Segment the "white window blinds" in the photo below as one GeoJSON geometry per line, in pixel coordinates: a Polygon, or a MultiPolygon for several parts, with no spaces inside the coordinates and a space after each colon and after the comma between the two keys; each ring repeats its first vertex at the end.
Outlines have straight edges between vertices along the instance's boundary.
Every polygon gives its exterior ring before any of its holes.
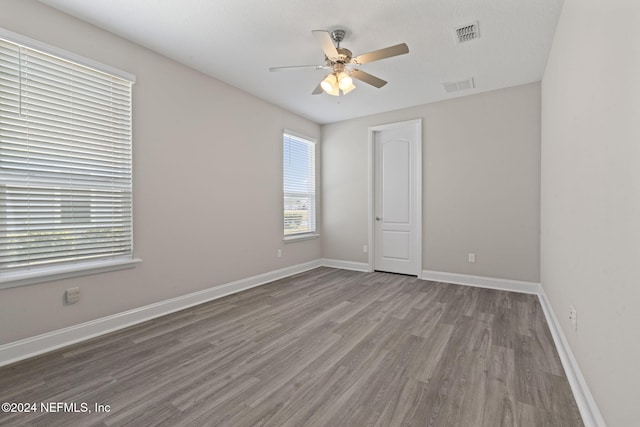
{"type": "Polygon", "coordinates": [[[308,234],[312,234],[316,232],[315,157],[315,142],[285,132],[283,139],[283,180],[284,202],[284,236],[290,236],[308,234]]]}
{"type": "Polygon", "coordinates": [[[0,39],[0,273],[11,273],[100,260],[131,259],[133,252],[132,229],[132,158],[131,135],[131,97],[132,81],[32,49],[12,41],[0,39]]]}

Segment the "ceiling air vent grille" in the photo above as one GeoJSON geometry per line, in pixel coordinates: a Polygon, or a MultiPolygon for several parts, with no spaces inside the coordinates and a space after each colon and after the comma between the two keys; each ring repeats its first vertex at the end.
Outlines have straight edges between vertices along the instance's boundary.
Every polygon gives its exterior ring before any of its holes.
{"type": "Polygon", "coordinates": [[[457,42],[462,43],[479,38],[480,34],[479,33],[479,26],[477,20],[476,22],[460,27],[455,30],[457,42]]]}
{"type": "Polygon", "coordinates": [[[473,77],[468,79],[456,82],[443,83],[444,88],[446,93],[450,93],[465,90],[471,89],[475,87],[473,77]]]}

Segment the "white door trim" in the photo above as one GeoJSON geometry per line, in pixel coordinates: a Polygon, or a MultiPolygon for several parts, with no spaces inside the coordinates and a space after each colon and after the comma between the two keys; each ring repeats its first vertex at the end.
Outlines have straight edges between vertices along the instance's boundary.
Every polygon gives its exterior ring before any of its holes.
{"type": "Polygon", "coordinates": [[[416,231],[419,237],[416,250],[417,266],[416,276],[421,278],[422,270],[422,167],[423,162],[422,155],[422,119],[415,119],[406,121],[392,123],[374,126],[368,128],[368,165],[369,169],[368,186],[368,267],[370,272],[374,270],[375,237],[375,212],[374,199],[375,191],[374,187],[375,177],[375,162],[374,149],[375,141],[374,134],[378,132],[410,126],[415,126],[418,140],[416,153],[418,157],[416,182],[417,198],[415,209],[417,209],[416,216],[417,220],[416,231]]]}

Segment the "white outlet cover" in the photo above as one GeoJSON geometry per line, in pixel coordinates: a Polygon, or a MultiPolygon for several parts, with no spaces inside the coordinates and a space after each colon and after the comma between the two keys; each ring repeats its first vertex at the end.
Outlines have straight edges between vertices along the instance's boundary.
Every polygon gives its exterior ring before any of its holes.
{"type": "Polygon", "coordinates": [[[65,291],[65,302],[68,304],[74,304],[78,302],[80,298],[80,289],[76,287],[77,288],[70,288],[65,291]]]}
{"type": "Polygon", "coordinates": [[[570,306],[570,309],[569,318],[571,321],[574,331],[578,332],[577,331],[577,310],[572,306],[570,306]]]}

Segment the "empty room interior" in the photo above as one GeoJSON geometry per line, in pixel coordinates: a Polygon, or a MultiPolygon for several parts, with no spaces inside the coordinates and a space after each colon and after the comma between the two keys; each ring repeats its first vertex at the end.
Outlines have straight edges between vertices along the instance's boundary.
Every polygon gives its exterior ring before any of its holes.
{"type": "Polygon", "coordinates": [[[230,426],[638,426],[637,391],[640,387],[640,312],[632,305],[640,300],[640,51],[640,2],[629,0],[409,0],[303,1],[272,0],[0,0],[0,425],[31,426],[201,425],[230,426]]]}

